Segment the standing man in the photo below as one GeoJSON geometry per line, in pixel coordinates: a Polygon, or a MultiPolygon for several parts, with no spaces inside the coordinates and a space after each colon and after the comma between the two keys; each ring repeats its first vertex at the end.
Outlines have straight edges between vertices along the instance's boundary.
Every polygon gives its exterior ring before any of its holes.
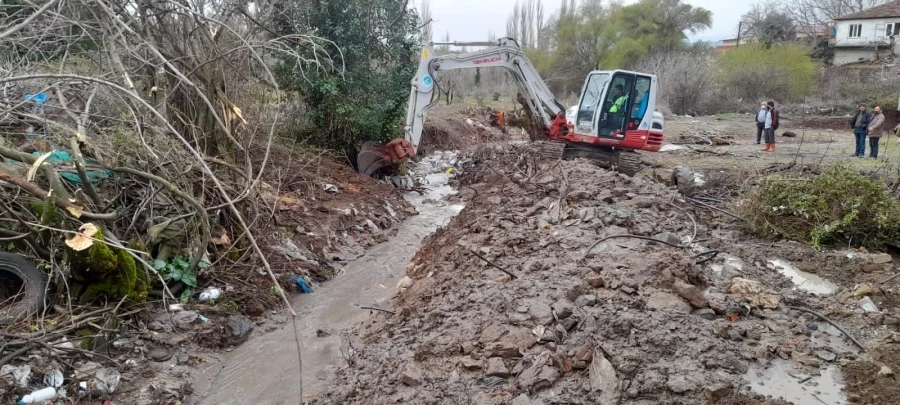
{"type": "Polygon", "coordinates": [[[767,152],[775,152],[775,130],[777,130],[779,126],[779,113],[775,108],[775,103],[769,100],[766,104],[766,115],[764,123],[764,134],[766,146],[762,151],[767,152]]]}
{"type": "Polygon", "coordinates": [[[872,118],[871,113],[867,111],[867,106],[864,104],[860,104],[857,112],[851,120],[850,122],[851,128],[853,128],[856,141],[856,147],[855,156],[861,158],[865,156],[865,143],[868,132],[868,128],[872,118]]]}
{"type": "Polygon", "coordinates": [[[761,144],[762,137],[765,127],[765,123],[768,112],[767,104],[764,100],[760,103],[760,107],[756,116],[756,121],[757,133],[756,131],[757,144],[761,144]]]}
{"type": "Polygon", "coordinates": [[[874,114],[867,128],[870,144],[870,157],[874,159],[878,159],[879,143],[883,132],[882,129],[885,119],[880,106],[876,106],[874,109],[874,114]]]}

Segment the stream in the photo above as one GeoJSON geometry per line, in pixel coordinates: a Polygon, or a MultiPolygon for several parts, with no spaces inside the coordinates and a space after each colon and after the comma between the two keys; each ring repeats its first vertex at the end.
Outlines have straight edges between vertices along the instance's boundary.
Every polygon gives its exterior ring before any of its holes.
{"type": "MultiPolygon", "coordinates": [[[[425,186],[430,190],[423,195],[408,192],[404,197],[418,210],[419,215],[410,217],[401,224],[396,235],[387,242],[372,247],[361,257],[347,264],[342,274],[322,285],[313,293],[294,297],[291,304],[298,315],[296,324],[299,334],[303,363],[302,377],[304,400],[321,394],[332,380],[337,369],[346,364],[341,352],[340,332],[369,317],[369,311],[361,310],[358,306],[371,306],[390,309],[390,299],[396,292],[397,283],[404,277],[406,266],[420,247],[424,239],[462,210],[462,205],[448,203],[444,198],[457,192],[448,184],[451,176],[442,171],[449,165],[445,162],[457,159],[455,154],[438,152],[416,165],[413,170],[420,173],[428,173],[425,186]],[[328,336],[318,337],[317,330],[328,331],[328,336]]],[[[300,392],[296,343],[292,324],[289,319],[283,328],[255,337],[224,356],[223,360],[200,368],[194,377],[195,394],[192,403],[207,404],[245,403],[288,404],[300,403],[300,392]]]]}

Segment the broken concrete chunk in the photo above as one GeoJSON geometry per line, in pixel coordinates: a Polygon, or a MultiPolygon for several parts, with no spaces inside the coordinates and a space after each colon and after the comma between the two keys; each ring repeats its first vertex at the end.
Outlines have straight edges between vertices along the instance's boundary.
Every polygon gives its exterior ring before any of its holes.
{"type": "Polygon", "coordinates": [[[496,342],[488,345],[484,350],[485,356],[490,357],[515,358],[519,357],[520,355],[519,347],[511,343],[507,342],[496,342]]]}
{"type": "Polygon", "coordinates": [[[551,307],[545,303],[541,302],[534,302],[529,305],[528,313],[531,317],[537,324],[542,325],[549,325],[555,321],[553,316],[551,307]]]}
{"type": "Polygon", "coordinates": [[[417,386],[421,384],[423,377],[423,373],[420,367],[413,363],[409,363],[404,368],[400,376],[400,382],[408,386],[417,386]]]}
{"type": "Polygon", "coordinates": [[[758,281],[750,280],[742,278],[734,278],[729,290],[731,294],[738,296],[754,306],[769,309],[776,309],[779,305],[780,297],[776,295],[772,294],[763,293],[761,285],[758,281]]]}
{"type": "Polygon", "coordinates": [[[821,363],[819,360],[813,357],[806,354],[795,351],[791,353],[792,360],[803,365],[811,367],[819,367],[821,363]]]}
{"type": "Polygon", "coordinates": [[[593,288],[600,288],[604,287],[605,283],[602,277],[599,273],[592,271],[586,278],[586,282],[593,288]]]}
{"type": "Polygon", "coordinates": [[[460,364],[464,369],[472,371],[473,370],[480,370],[482,367],[482,362],[478,360],[474,359],[470,356],[465,356],[460,360],[460,364]]]}
{"type": "Polygon", "coordinates": [[[554,384],[559,377],[559,372],[554,368],[538,363],[539,364],[534,364],[524,370],[519,376],[517,380],[517,385],[526,390],[534,392],[549,388],[554,384]]]}
{"type": "Polygon", "coordinates": [[[891,255],[886,253],[883,253],[879,254],[872,254],[869,258],[872,263],[877,264],[887,264],[892,263],[893,260],[891,255]]]}
{"type": "Polygon", "coordinates": [[[619,379],[613,366],[605,357],[602,351],[598,349],[593,352],[593,358],[589,369],[590,383],[591,390],[595,397],[595,403],[599,405],[615,405],[619,403],[621,396],[621,388],[619,379]]]}
{"type": "Polygon", "coordinates": [[[692,310],[691,305],[679,297],[673,294],[664,292],[652,292],[649,297],[646,304],[648,308],[659,311],[666,311],[684,314],[689,314],[692,310]]]}
{"type": "Polygon", "coordinates": [[[573,309],[574,309],[572,304],[566,300],[559,300],[553,304],[553,309],[556,313],[557,317],[561,320],[565,319],[569,317],[573,314],[573,309]]]}
{"type": "Polygon", "coordinates": [[[829,351],[825,350],[819,350],[816,352],[816,356],[820,359],[827,362],[831,362],[835,361],[836,357],[837,356],[833,353],[829,351]]]}
{"type": "Polygon", "coordinates": [[[587,307],[596,305],[598,301],[596,295],[583,295],[579,297],[575,300],[575,306],[580,307],[587,307]]]}
{"type": "Polygon", "coordinates": [[[485,367],[485,375],[495,377],[500,377],[504,378],[509,376],[509,371],[504,362],[502,358],[496,357],[492,357],[487,360],[485,367]]]}
{"type": "Polygon", "coordinates": [[[709,306],[707,299],[704,296],[700,289],[693,285],[680,281],[676,281],[673,286],[676,293],[687,301],[695,308],[701,309],[709,306]]]}

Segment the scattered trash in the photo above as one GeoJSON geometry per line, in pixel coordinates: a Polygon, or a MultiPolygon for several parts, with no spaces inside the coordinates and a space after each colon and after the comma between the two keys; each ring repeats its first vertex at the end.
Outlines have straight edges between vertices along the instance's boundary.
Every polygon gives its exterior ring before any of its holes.
{"type": "Polygon", "coordinates": [[[198,314],[197,317],[198,320],[205,323],[209,322],[209,319],[206,317],[202,315],[198,314]]]}
{"type": "Polygon", "coordinates": [[[300,288],[303,293],[310,294],[313,292],[312,290],[306,281],[303,277],[297,277],[295,280],[296,285],[300,288]]]}
{"type": "Polygon", "coordinates": [[[340,193],[340,192],[339,188],[335,185],[327,183],[323,185],[323,190],[329,193],[335,194],[340,193]]]}
{"type": "Polygon", "coordinates": [[[62,372],[58,369],[54,369],[47,372],[44,377],[44,384],[56,388],[58,388],[62,386],[64,382],[64,376],[62,372]]]}
{"type": "Polygon", "coordinates": [[[664,152],[680,150],[686,149],[686,147],[681,145],[669,144],[665,144],[660,148],[659,152],[664,152]]]}
{"type": "Polygon", "coordinates": [[[222,294],[222,290],[218,288],[214,287],[209,287],[200,293],[199,298],[198,297],[199,302],[204,302],[217,300],[222,294]]]}
{"type": "Polygon", "coordinates": [[[55,399],[57,395],[56,389],[52,387],[49,387],[36,391],[24,396],[18,402],[19,404],[23,404],[42,403],[49,400],[55,399]]]}
{"type": "Polygon", "coordinates": [[[121,375],[116,369],[110,368],[104,368],[97,372],[93,380],[94,386],[94,391],[99,395],[106,395],[114,393],[120,383],[121,375]]]}
{"type": "Polygon", "coordinates": [[[171,311],[175,312],[182,311],[184,310],[183,305],[184,304],[177,303],[175,304],[170,304],[168,308],[171,311]]]}
{"type": "Polygon", "coordinates": [[[861,299],[860,298],[859,303],[860,307],[867,313],[876,313],[880,312],[875,304],[870,297],[865,297],[861,299]]]}
{"type": "Polygon", "coordinates": [[[9,365],[4,365],[0,370],[0,379],[6,380],[9,383],[17,386],[21,388],[27,387],[31,374],[31,367],[28,365],[24,365],[20,367],[9,365]]]}

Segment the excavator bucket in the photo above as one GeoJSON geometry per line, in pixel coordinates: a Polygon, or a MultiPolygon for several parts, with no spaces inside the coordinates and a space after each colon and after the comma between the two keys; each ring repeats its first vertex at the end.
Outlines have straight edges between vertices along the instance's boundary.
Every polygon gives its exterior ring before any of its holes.
{"type": "Polygon", "coordinates": [[[412,145],[406,139],[397,139],[385,145],[381,145],[371,141],[363,144],[357,157],[358,169],[360,173],[370,176],[383,169],[394,170],[411,157],[415,155],[412,145]]]}

